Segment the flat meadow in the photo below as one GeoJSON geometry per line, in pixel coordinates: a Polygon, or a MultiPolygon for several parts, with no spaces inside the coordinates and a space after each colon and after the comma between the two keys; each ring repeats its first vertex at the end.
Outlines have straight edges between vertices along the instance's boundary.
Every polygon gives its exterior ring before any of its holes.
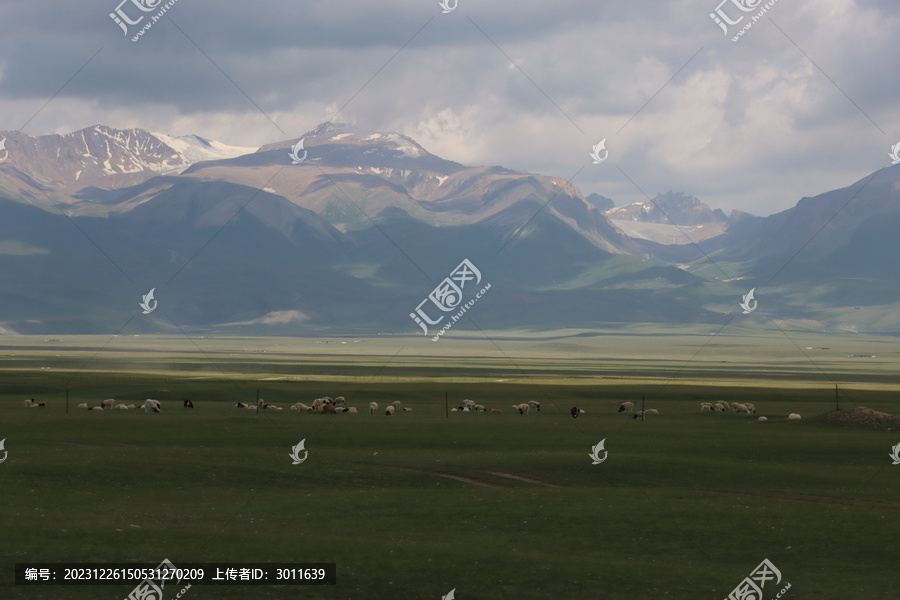
{"type": "Polygon", "coordinates": [[[0,434],[9,456],[0,466],[0,599],[122,600],[134,586],[15,586],[12,573],[16,562],[179,563],[248,562],[337,563],[337,586],[192,586],[185,599],[439,599],[455,589],[455,599],[723,599],[766,557],[781,571],[782,582],[766,584],[764,598],[798,598],[867,600],[899,598],[900,470],[888,455],[900,439],[896,426],[847,425],[833,420],[836,404],[844,411],[860,405],[899,415],[897,356],[891,339],[809,333],[790,341],[777,333],[732,331],[727,337],[687,328],[660,331],[650,327],[625,331],[492,334],[490,340],[449,336],[436,343],[412,337],[272,338],[153,336],[0,337],[0,434]],[[343,396],[360,414],[297,414],[288,406],[324,396],[343,396]],[[98,405],[105,397],[139,405],[148,397],[162,402],[159,415],[138,410],[82,411],[77,404],[98,405]],[[754,402],[758,415],[700,412],[701,401],[754,402]],[[616,410],[626,400],[660,411],[642,420],[616,410]],[[451,411],[465,398],[504,414],[451,411]],[[235,402],[255,403],[258,396],[283,411],[234,409],[235,402]],[[292,465],[291,448],[304,439],[308,460],[292,465]],[[541,411],[521,416],[511,406],[534,399],[541,411]],[[592,465],[590,450],[603,439],[608,456],[592,465]],[[382,409],[395,399],[411,410],[387,417],[382,409]],[[47,403],[45,408],[23,408],[26,397],[47,403]],[[569,413],[574,405],[586,411],[576,420],[569,413]],[[381,406],[374,416],[367,413],[372,400],[381,406]]]}

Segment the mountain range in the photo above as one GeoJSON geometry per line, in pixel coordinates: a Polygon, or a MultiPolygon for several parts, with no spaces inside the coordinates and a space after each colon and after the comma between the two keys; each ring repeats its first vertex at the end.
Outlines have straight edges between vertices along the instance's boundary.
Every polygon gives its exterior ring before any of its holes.
{"type": "Polygon", "coordinates": [[[516,171],[497,166],[467,166],[432,155],[412,139],[399,133],[363,131],[350,125],[325,123],[304,134],[299,164],[291,164],[298,138],[254,148],[230,146],[195,136],[174,137],[138,129],[120,130],[98,125],[69,134],[32,137],[15,131],[0,132],[8,154],[0,169],[0,333],[133,333],[167,331],[309,335],[423,333],[411,314],[467,258],[491,288],[455,329],[534,330],[605,327],[622,323],[766,324],[775,319],[781,328],[899,333],[900,321],[892,309],[900,287],[900,270],[890,258],[899,246],[894,232],[900,221],[900,165],[881,169],[842,189],[800,200],[794,208],[763,218],[735,211],[730,216],[685,193],[668,191],[644,202],[620,206],[598,193],[586,195],[561,178],[516,171]],[[760,310],[744,316],[737,303],[754,287],[760,310]],[[159,307],[146,315],[137,304],[152,288],[159,307]]]}

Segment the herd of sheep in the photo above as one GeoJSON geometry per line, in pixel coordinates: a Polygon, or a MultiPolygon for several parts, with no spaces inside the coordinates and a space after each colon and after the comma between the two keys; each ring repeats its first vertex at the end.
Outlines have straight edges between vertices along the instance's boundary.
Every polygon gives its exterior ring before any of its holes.
{"type": "MultiPolygon", "coordinates": [[[[357,407],[348,407],[344,397],[340,396],[335,398],[327,397],[317,398],[309,406],[299,401],[289,408],[295,412],[315,412],[323,414],[335,414],[339,413],[358,414],[357,407]]],[[[756,407],[751,403],[742,403],[718,401],[714,404],[710,402],[700,403],[701,411],[720,412],[732,412],[746,414],[756,414],[756,407]]],[[[77,408],[93,411],[137,409],[135,404],[117,404],[115,399],[102,400],[100,405],[91,407],[86,403],[78,404],[77,408]]],[[[454,412],[489,412],[493,414],[502,414],[502,410],[494,408],[489,409],[466,398],[459,407],[450,410],[454,412]]],[[[635,406],[633,402],[627,401],[620,404],[618,412],[633,413],[633,419],[659,414],[657,409],[649,409],[634,411],[635,406]]],[[[259,399],[256,404],[236,403],[235,408],[282,411],[282,408],[259,399]]],[[[526,403],[515,404],[511,407],[521,415],[527,415],[531,411],[540,412],[540,402],[530,401],[526,403]]],[[[161,413],[161,403],[154,399],[146,399],[141,408],[146,412],[161,413]]],[[[401,411],[410,412],[411,408],[401,407],[401,403],[398,399],[386,407],[384,415],[389,416],[401,411]]],[[[45,402],[36,402],[33,398],[25,400],[25,408],[45,407],[45,402]]],[[[586,411],[573,406],[570,413],[575,419],[586,411]]],[[[374,401],[369,403],[369,414],[374,415],[380,406],[374,401]]],[[[798,420],[802,417],[796,413],[790,413],[788,420],[798,420]]],[[[194,408],[192,401],[184,400],[182,405],[186,408],[194,408]]],[[[769,421],[764,415],[756,419],[761,422],[769,421]]]]}
{"type": "MultiPolygon", "coordinates": [[[[727,412],[731,411],[736,413],[751,414],[756,414],[756,407],[751,403],[742,403],[732,402],[730,406],[725,401],[719,401],[714,404],[707,402],[701,403],[701,411],[723,412],[727,412]]],[[[791,413],[788,417],[789,420],[800,420],[802,416],[797,413],[791,413]]],[[[761,415],[756,421],[763,422],[768,421],[767,417],[761,415]]]]}

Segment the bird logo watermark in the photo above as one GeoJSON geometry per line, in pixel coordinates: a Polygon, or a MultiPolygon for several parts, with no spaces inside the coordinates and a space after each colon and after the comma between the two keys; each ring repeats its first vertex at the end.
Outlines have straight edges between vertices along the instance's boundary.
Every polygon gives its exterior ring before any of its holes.
{"type": "Polygon", "coordinates": [[[138,304],[143,310],[143,314],[149,314],[154,311],[158,304],[158,303],[154,298],[154,294],[155,288],[152,288],[147,294],[142,296],[142,302],[138,304]],[[152,306],[149,305],[152,301],[152,306]]]}
{"type": "Polygon", "coordinates": [[[289,456],[293,459],[293,465],[300,464],[306,460],[308,456],[308,451],[305,450],[305,438],[296,445],[292,447],[292,452],[289,456]],[[303,456],[301,459],[298,453],[303,452],[303,456]]]}
{"type": "MultiPolygon", "coordinates": [[[[0,458],[0,463],[2,463],[6,461],[8,455],[8,451],[6,451],[4,446],[5,442],[5,438],[2,440],[0,440],[0,451],[3,451],[3,456],[1,460],[0,458]]],[[[900,445],[897,446],[900,447],[900,445]]]]}
{"type": "MultiPolygon", "coordinates": [[[[891,448],[893,452],[890,456],[893,460],[893,465],[900,465],[900,442],[895,446],[891,448]]],[[[0,442],[0,449],[2,449],[2,442],[0,442]]]]}
{"type": "Polygon", "coordinates": [[[592,451],[589,456],[593,461],[593,465],[599,464],[603,462],[607,459],[608,455],[608,451],[606,451],[604,446],[605,442],[605,438],[596,445],[592,447],[592,451]],[[604,456],[600,459],[599,455],[600,450],[604,452],[604,456]]]}
{"type": "MultiPolygon", "coordinates": [[[[6,139],[7,138],[3,138],[0,142],[0,150],[4,150],[4,154],[3,158],[0,158],[0,163],[5,162],[8,158],[9,154],[5,147],[6,139]]],[[[897,145],[900,146],[900,144],[897,145]]]]}
{"type": "Polygon", "coordinates": [[[439,3],[440,7],[443,9],[442,14],[446,14],[451,12],[457,8],[458,4],[458,0],[442,0],[439,3]]]}
{"type": "Polygon", "coordinates": [[[593,164],[600,164],[608,158],[609,154],[608,150],[605,149],[606,137],[597,144],[592,147],[593,152],[589,154],[593,160],[593,164]],[[604,154],[601,158],[600,153],[602,150],[604,154]]]}
{"type": "Polygon", "coordinates": [[[454,587],[447,595],[443,596],[442,595],[442,600],[454,600],[455,598],[455,589],[454,587]]]}
{"type": "Polygon", "coordinates": [[[301,138],[297,144],[292,147],[292,150],[289,154],[292,160],[292,164],[300,164],[306,159],[308,154],[303,145],[305,138],[301,138]],[[298,155],[299,151],[303,151],[303,156],[301,157],[298,155]]]}
{"type": "MultiPolygon", "coordinates": [[[[892,160],[892,164],[900,164],[900,142],[892,147],[889,156],[892,160]]],[[[2,142],[0,142],[0,148],[2,148],[2,142]]]]}
{"type": "Polygon", "coordinates": [[[755,287],[747,294],[742,296],[743,301],[739,304],[743,310],[743,314],[749,314],[755,310],[758,304],[758,302],[754,298],[755,287]],[[752,301],[752,307],[750,304],[752,301]]]}

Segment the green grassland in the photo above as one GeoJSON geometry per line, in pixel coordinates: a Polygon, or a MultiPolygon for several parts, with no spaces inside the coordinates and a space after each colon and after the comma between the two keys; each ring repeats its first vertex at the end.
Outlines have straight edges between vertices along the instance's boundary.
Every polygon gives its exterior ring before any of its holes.
{"type": "MultiPolygon", "coordinates": [[[[593,332],[500,333],[477,337],[459,331],[437,343],[409,337],[303,339],[67,336],[58,338],[0,337],[0,433],[10,457],[0,465],[0,599],[122,600],[134,586],[14,587],[13,565],[23,561],[66,562],[336,562],[337,586],[193,586],[186,599],[439,599],[455,587],[457,599],[722,599],[766,557],[776,565],[792,588],[781,598],[861,600],[900,598],[896,542],[900,527],[900,470],[887,455],[900,440],[900,431],[832,425],[823,417],[835,408],[835,383],[841,409],[864,406],[900,415],[898,357],[891,339],[830,334],[784,334],[778,330],[671,328],[648,326],[593,332]],[[295,414],[288,405],[343,394],[360,415],[295,414]],[[80,401],[95,405],[110,397],[129,404],[156,397],[164,405],[161,413],[76,410],[80,401]],[[744,415],[699,412],[700,401],[753,401],[766,423],[744,415]],[[661,413],[642,421],[615,411],[621,401],[642,401],[661,413]],[[464,398],[504,410],[502,415],[446,411],[464,398]],[[384,406],[395,399],[414,410],[390,417],[367,414],[369,401],[384,406]],[[257,395],[286,409],[281,412],[234,409],[235,401],[254,402],[257,395]],[[591,465],[590,448],[604,438],[609,455],[603,464],[591,465]],[[520,417],[511,404],[539,400],[542,412],[520,417]],[[310,458],[293,466],[288,453],[303,438],[310,458]],[[46,401],[44,409],[25,409],[23,399],[46,401]],[[577,421],[568,414],[573,405],[587,411],[577,421]],[[787,421],[790,412],[802,413],[802,421],[787,421]],[[181,408],[188,397],[197,408],[181,408]]],[[[766,600],[780,591],[766,586],[766,600]]]]}

